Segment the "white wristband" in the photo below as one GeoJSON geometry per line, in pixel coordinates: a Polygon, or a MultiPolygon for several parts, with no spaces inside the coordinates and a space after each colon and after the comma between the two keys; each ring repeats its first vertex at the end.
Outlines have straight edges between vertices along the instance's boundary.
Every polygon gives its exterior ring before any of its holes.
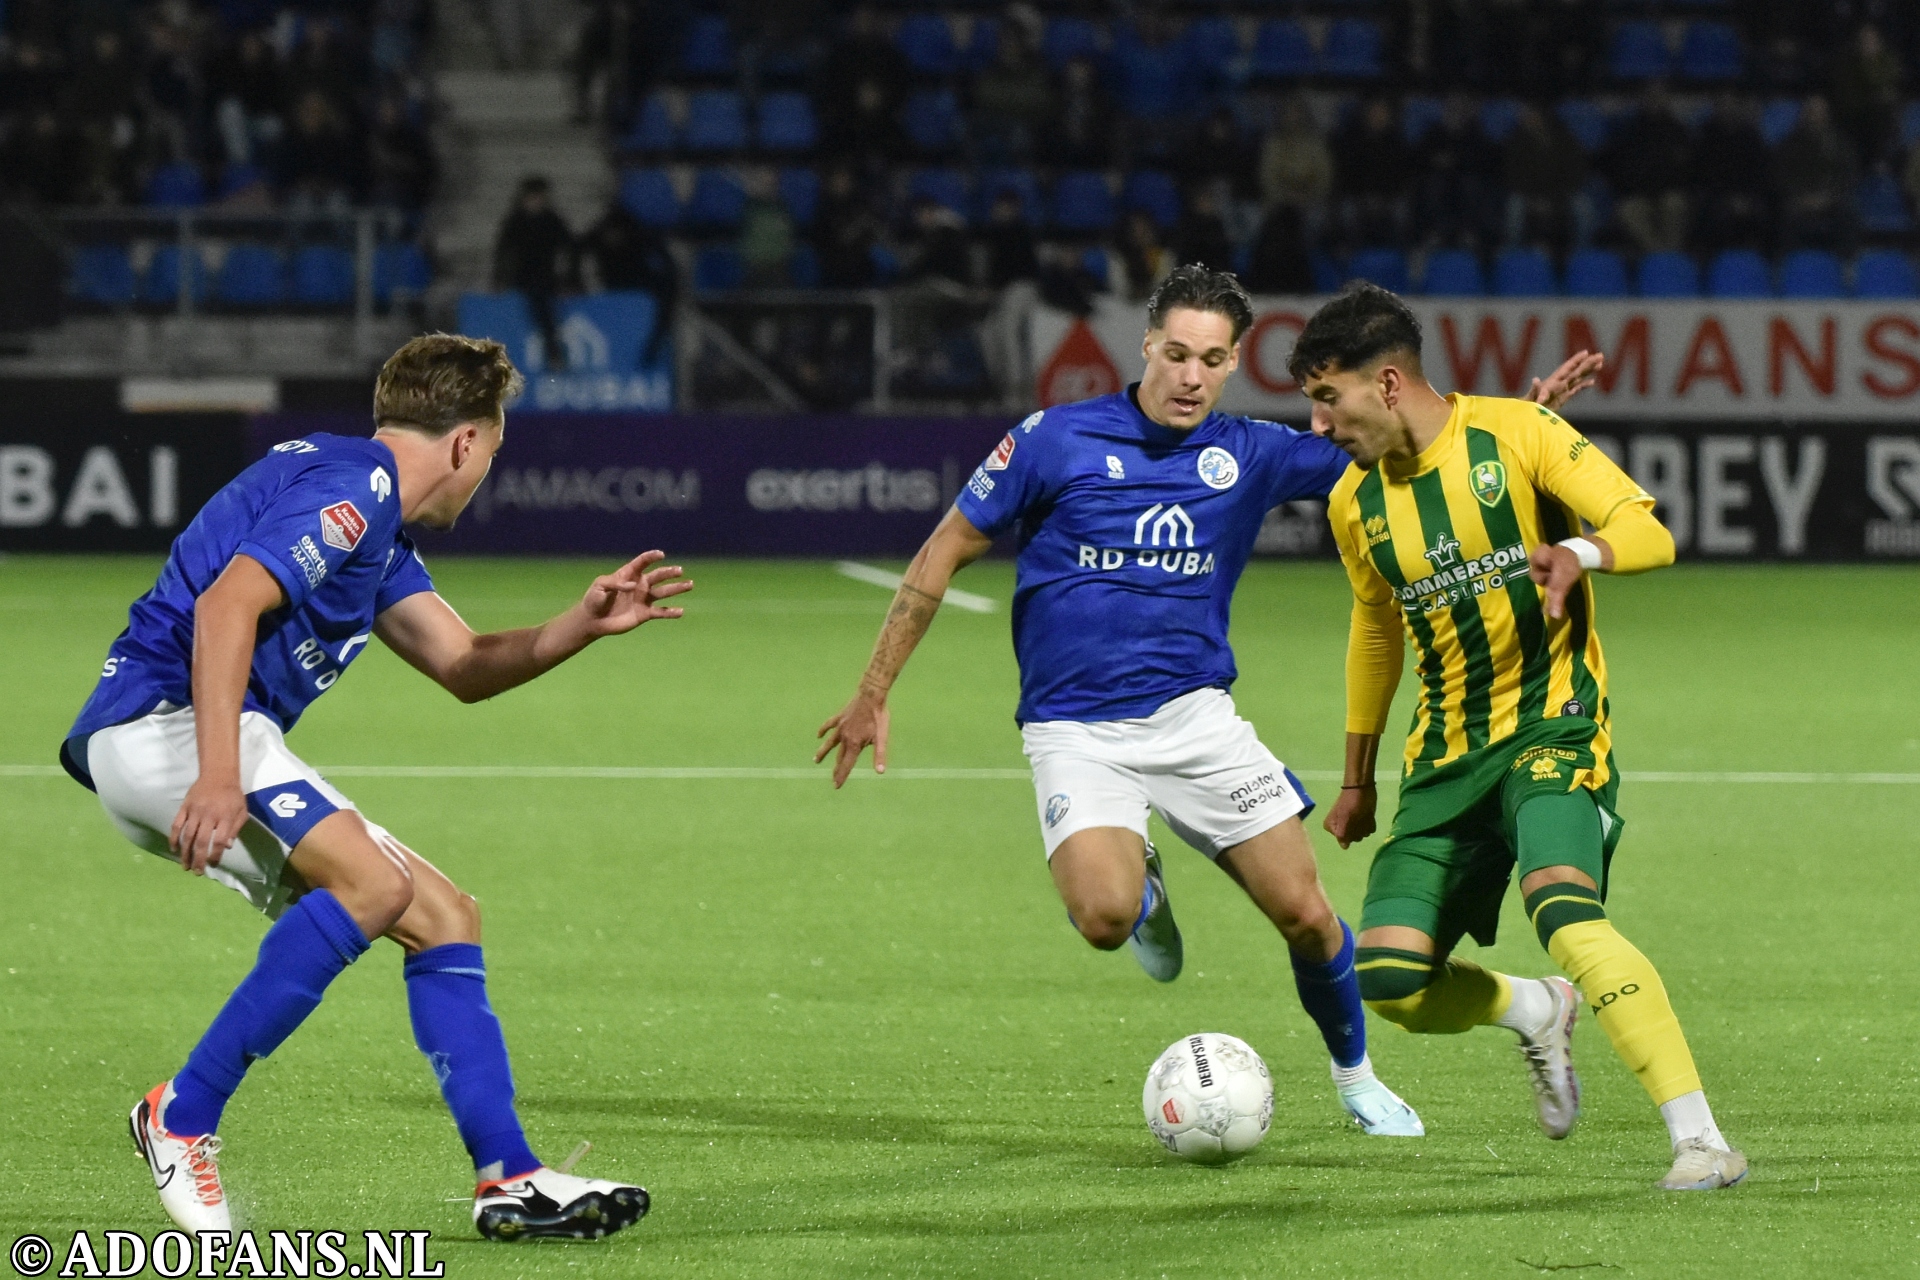
{"type": "Polygon", "coordinates": [[[1591,572],[1601,570],[1603,563],[1600,549],[1593,542],[1581,537],[1572,537],[1564,540],[1557,544],[1574,552],[1582,570],[1591,572]]]}

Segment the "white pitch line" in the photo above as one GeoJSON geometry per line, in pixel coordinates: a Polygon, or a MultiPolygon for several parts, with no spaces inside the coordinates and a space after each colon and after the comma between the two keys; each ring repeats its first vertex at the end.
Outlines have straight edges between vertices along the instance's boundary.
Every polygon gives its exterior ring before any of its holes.
{"type": "MultiPolygon", "coordinates": [[[[806,767],[454,765],[323,765],[314,767],[325,776],[346,778],[543,779],[676,780],[810,780],[829,776],[828,766],[806,767]]],[[[1847,773],[1797,772],[1699,772],[1651,771],[1624,773],[1628,783],[1719,785],[1920,785],[1920,773],[1869,772],[1847,773]]],[[[883,776],[916,781],[1029,781],[1032,774],[1025,768],[895,767],[883,776]]],[[[0,764],[0,778],[63,777],[65,771],[56,764],[0,764]]],[[[1308,782],[1335,782],[1343,775],[1333,770],[1296,770],[1294,775],[1308,782]]],[[[871,776],[871,766],[863,762],[852,776],[871,776]]]]}
{"type": "MultiPolygon", "coordinates": [[[[841,561],[836,564],[837,571],[846,577],[890,590],[897,590],[902,582],[902,577],[873,566],[851,561],[841,561]]],[[[996,604],[991,598],[949,587],[944,595],[944,602],[966,611],[984,614],[996,612],[996,604]]]]}

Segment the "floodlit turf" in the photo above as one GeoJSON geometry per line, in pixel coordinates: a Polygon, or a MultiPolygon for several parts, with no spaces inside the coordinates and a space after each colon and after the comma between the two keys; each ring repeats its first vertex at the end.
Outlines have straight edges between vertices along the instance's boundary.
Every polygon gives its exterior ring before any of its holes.
{"type": "MultiPolygon", "coordinates": [[[[477,894],[483,905],[494,1003],[507,1026],[531,1140],[551,1160],[592,1138],[583,1172],[644,1181],[657,1207],[632,1233],[602,1244],[505,1248],[476,1239],[462,1150],[409,1034],[396,948],[384,942],[341,978],[314,1019],[252,1074],[227,1114],[224,1168],[240,1219],[254,1227],[429,1229],[448,1276],[1513,1276],[1572,1268],[1639,1276],[1912,1275],[1920,1258],[1914,854],[1920,785],[1626,783],[1613,916],[1663,969],[1724,1127],[1754,1161],[1748,1185],[1726,1194],[1661,1196],[1665,1132],[1589,1017],[1577,1035],[1588,1110],[1571,1141],[1541,1138],[1509,1035],[1414,1038],[1373,1020],[1375,1061],[1427,1121],[1425,1140],[1366,1140],[1342,1120],[1276,936],[1198,854],[1169,847],[1169,884],[1188,940],[1187,974],[1166,989],[1078,940],[1051,892],[1025,782],[861,777],[836,796],[821,779],[344,778],[363,808],[477,894]],[[1166,1043],[1197,1029],[1236,1033],[1264,1054],[1278,1081],[1274,1131],[1250,1158],[1222,1170],[1177,1165],[1149,1138],[1137,1107],[1144,1070],[1166,1043]]],[[[90,796],[64,778],[0,776],[0,1169],[4,1236],[166,1225],[124,1128],[128,1106],[176,1065],[251,959],[263,926],[240,899],[121,843],[90,796]]],[[[861,667],[887,596],[816,563],[702,563],[688,616],[600,646],[536,686],[466,709],[374,645],[290,739],[323,765],[429,764],[799,766],[861,667]]],[[[1904,570],[1687,568],[1601,587],[1620,759],[1626,770],[1920,771],[1920,573],[1904,570]]],[[[154,561],[14,558],[0,562],[0,763],[46,763],[154,561]]],[[[1241,708],[1296,769],[1338,767],[1346,589],[1337,567],[1259,564],[1246,575],[1236,612],[1241,708]]],[[[998,616],[944,612],[894,700],[895,766],[1020,767],[1003,564],[970,569],[960,584],[1000,600],[998,616]]],[[[483,629],[533,622],[571,601],[594,568],[579,562],[436,564],[445,595],[483,629]]],[[[1326,878],[1342,913],[1357,913],[1367,857],[1317,836],[1326,878]]],[[[1531,974],[1547,967],[1511,901],[1493,965],[1531,974]]]]}

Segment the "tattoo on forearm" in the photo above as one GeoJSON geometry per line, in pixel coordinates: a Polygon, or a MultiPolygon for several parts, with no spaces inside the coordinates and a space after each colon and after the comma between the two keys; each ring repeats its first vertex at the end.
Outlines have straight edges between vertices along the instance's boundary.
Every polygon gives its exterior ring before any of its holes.
{"type": "Polygon", "coordinates": [[[884,694],[928,628],[941,603],[941,598],[904,582],[897,592],[877,641],[868,667],[861,681],[862,685],[884,694]]]}

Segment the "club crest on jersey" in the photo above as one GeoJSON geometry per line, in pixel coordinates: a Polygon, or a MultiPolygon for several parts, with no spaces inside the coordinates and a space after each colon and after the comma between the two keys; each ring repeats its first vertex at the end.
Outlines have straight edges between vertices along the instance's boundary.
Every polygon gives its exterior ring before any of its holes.
{"type": "Polygon", "coordinates": [[[1430,561],[1433,568],[1437,570],[1455,564],[1461,545],[1448,530],[1442,529],[1437,536],[1435,544],[1422,554],[1430,561]]]}
{"type": "Polygon", "coordinates": [[[1019,429],[1024,433],[1028,433],[1043,420],[1044,410],[1033,412],[1023,420],[1019,429]]]}
{"type": "Polygon", "coordinates": [[[984,469],[990,471],[1004,470],[1008,465],[1016,447],[1016,440],[1013,434],[1009,431],[983,464],[984,469]]]}
{"type": "Polygon", "coordinates": [[[391,493],[392,483],[391,477],[384,467],[377,467],[370,473],[369,482],[370,491],[375,494],[377,502],[383,503],[391,493]]]}
{"type": "Polygon", "coordinates": [[[1503,464],[1495,459],[1475,464],[1470,473],[1470,485],[1477,499],[1484,505],[1490,508],[1495,506],[1505,494],[1507,481],[1506,471],[1503,464]]]}
{"type": "Polygon", "coordinates": [[[1233,486],[1238,479],[1239,469],[1236,459],[1225,449],[1212,445],[1201,452],[1197,461],[1197,469],[1200,479],[1211,488],[1217,490],[1224,490],[1233,486]]]}
{"type": "Polygon", "coordinates": [[[1045,819],[1047,826],[1052,827],[1057,825],[1069,812],[1071,803],[1070,796],[1064,793],[1058,793],[1048,799],[1045,812],[1045,819]]]}
{"type": "Polygon", "coordinates": [[[323,509],[319,514],[323,540],[329,545],[344,551],[350,551],[356,546],[368,527],[367,522],[351,501],[343,501],[323,509]]]}

